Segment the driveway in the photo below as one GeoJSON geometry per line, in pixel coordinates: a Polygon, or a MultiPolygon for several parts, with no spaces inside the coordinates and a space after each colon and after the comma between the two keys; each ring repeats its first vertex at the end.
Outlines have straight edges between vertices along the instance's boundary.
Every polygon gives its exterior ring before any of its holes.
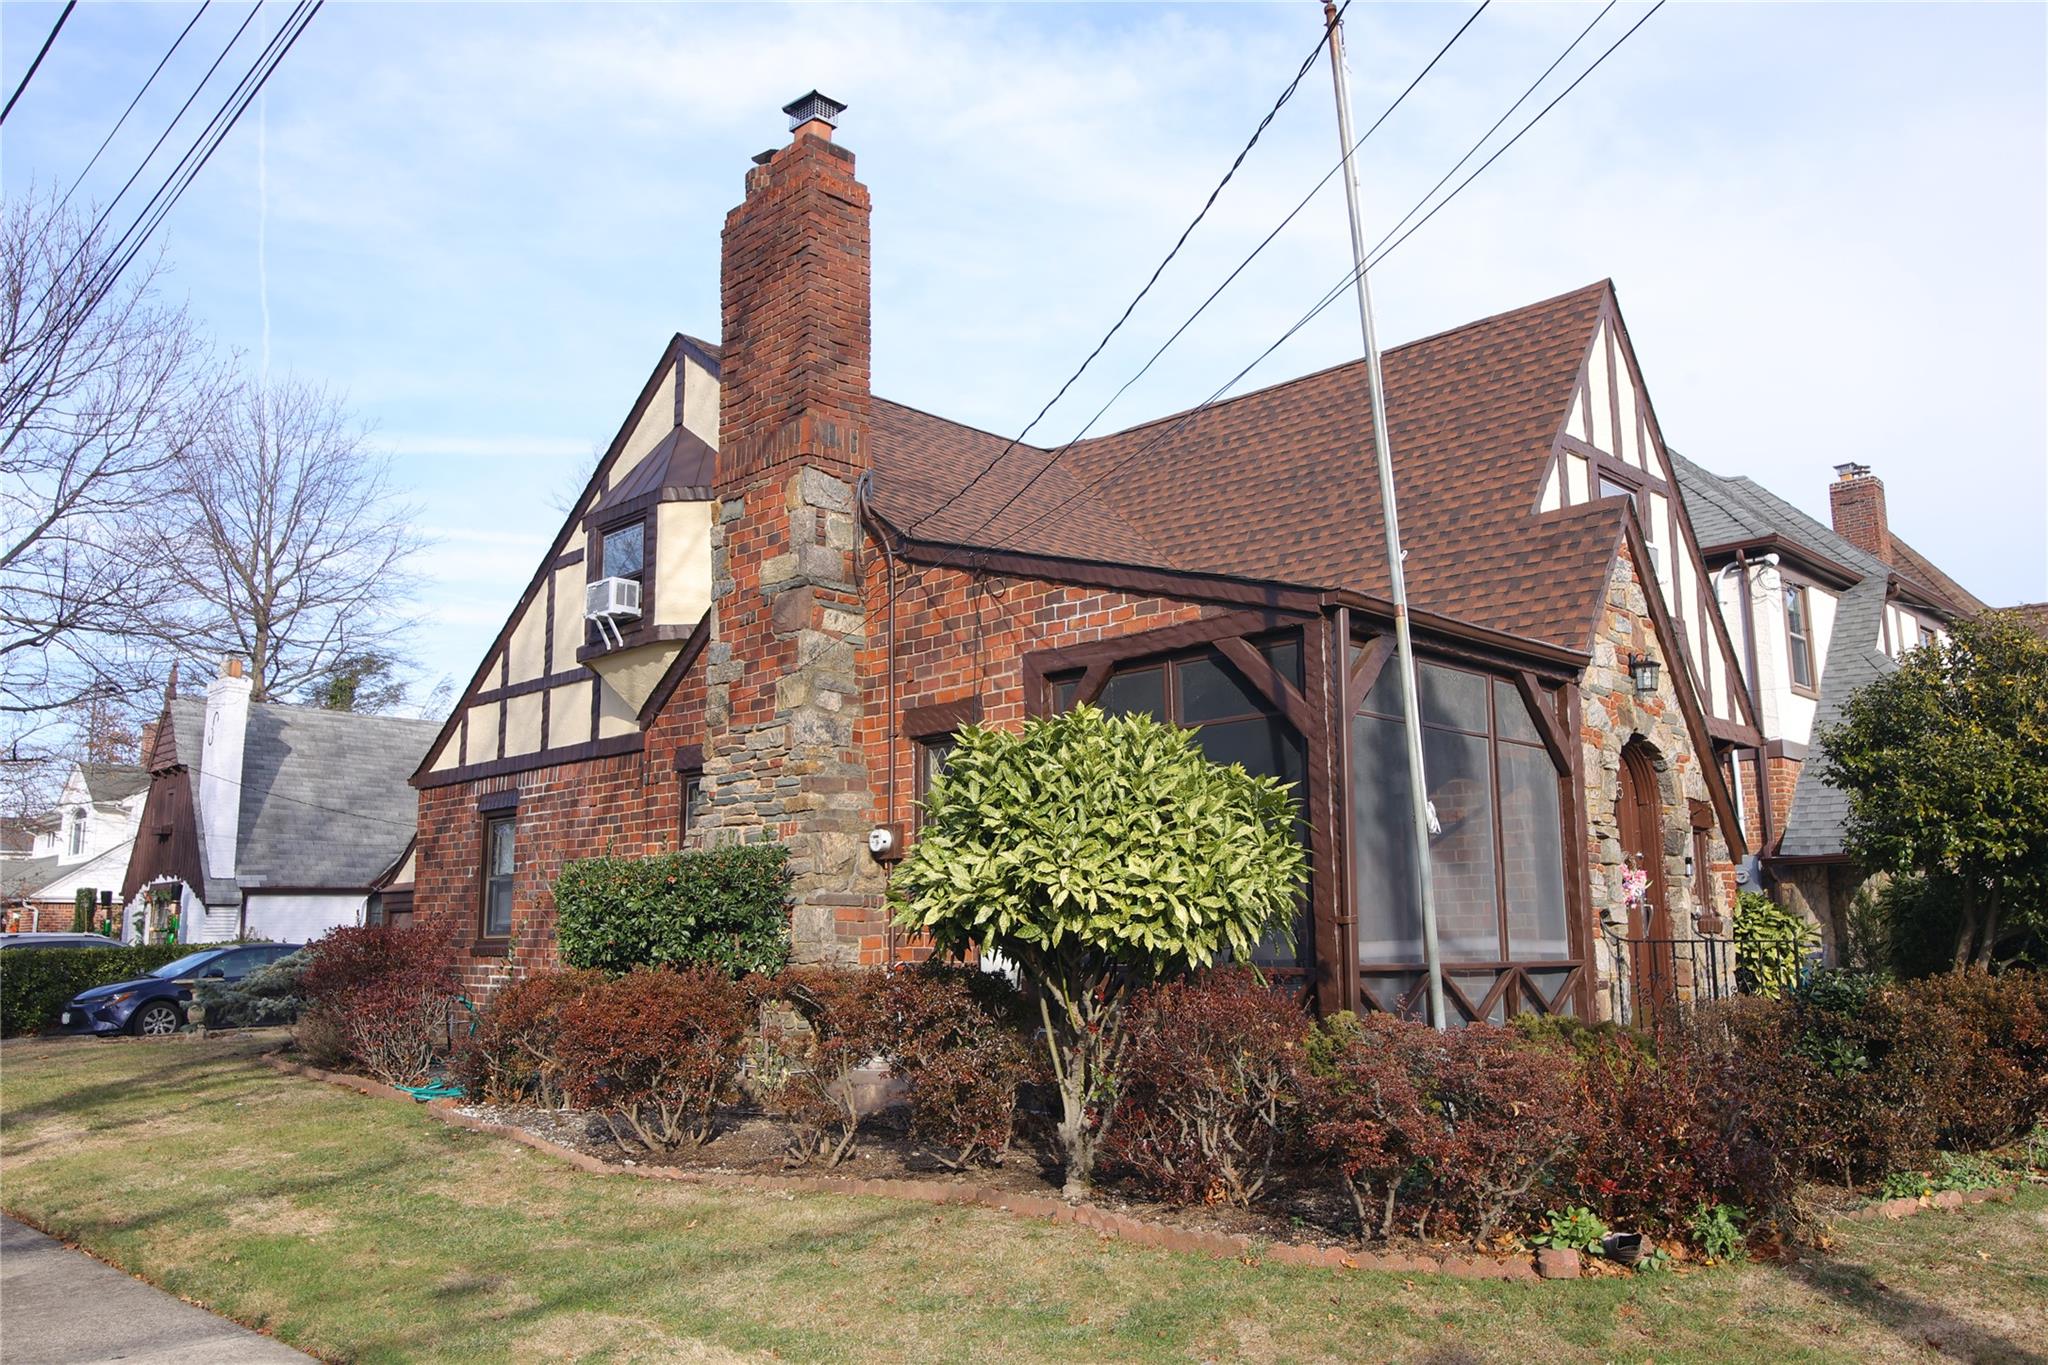
{"type": "Polygon", "coordinates": [[[186,1303],[13,1220],[0,1215],[0,1360],[7,1365],[83,1365],[87,1362],[117,1361],[207,1364],[214,1362],[302,1362],[313,1359],[276,1341],[186,1303]]]}

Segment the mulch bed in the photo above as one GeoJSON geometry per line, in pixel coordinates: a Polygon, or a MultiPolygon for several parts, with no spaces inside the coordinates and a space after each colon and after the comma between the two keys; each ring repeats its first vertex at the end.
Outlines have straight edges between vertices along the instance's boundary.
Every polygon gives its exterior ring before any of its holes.
{"type": "MultiPolygon", "coordinates": [[[[1485,1254],[1403,1238],[1372,1252],[1342,1240],[1352,1210],[1330,1188],[1282,1180],[1267,1192],[1267,1209],[1245,1210],[1229,1205],[1182,1207],[1119,1198],[1113,1189],[1098,1188],[1091,1203],[1060,1198],[1060,1175],[1049,1154],[1020,1141],[999,1166],[953,1171],[908,1136],[904,1112],[887,1108],[863,1123],[861,1146],[836,1168],[788,1165],[785,1129],[779,1122],[757,1114],[726,1112],[711,1143],[659,1153],[620,1143],[594,1113],[436,1100],[425,1107],[447,1122],[519,1141],[593,1174],[674,1180],[761,1191],[855,1194],[937,1204],[970,1204],[1095,1230],[1098,1235],[1171,1250],[1288,1264],[1521,1281],[1633,1273],[1604,1259],[1567,1252],[1485,1254]]],[[[1823,1217],[1862,1221],[2013,1198],[2010,1188],[1876,1202],[1847,1189],[1827,1192],[1823,1217]]],[[[263,1054],[263,1061],[281,1071],[305,1075],[375,1096],[416,1103],[412,1096],[374,1080],[299,1063],[281,1051],[263,1054]]],[[[1661,1242],[1676,1263],[1688,1260],[1686,1247],[1661,1242]]]]}

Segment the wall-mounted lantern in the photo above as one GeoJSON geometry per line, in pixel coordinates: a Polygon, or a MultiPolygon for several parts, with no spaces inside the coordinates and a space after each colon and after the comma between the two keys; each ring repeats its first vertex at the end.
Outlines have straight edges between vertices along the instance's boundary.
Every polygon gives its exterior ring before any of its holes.
{"type": "Polygon", "coordinates": [[[1657,692],[1661,666],[1658,661],[1647,655],[1630,654],[1628,666],[1635,692],[1640,696],[1648,696],[1657,692]]]}

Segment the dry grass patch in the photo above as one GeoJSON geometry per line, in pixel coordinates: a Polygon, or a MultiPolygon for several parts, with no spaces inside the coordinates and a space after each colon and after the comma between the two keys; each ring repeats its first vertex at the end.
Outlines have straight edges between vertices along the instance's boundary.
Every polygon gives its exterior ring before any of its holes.
{"type": "Polygon", "coordinates": [[[0,1048],[0,1169],[6,1206],[125,1267],[319,1354],[353,1360],[719,1360],[759,1356],[827,1360],[1527,1359],[1533,1346],[1572,1359],[1742,1361],[1965,1358],[2022,1361],[2048,1333],[2048,1194],[1895,1224],[1849,1224],[1826,1258],[1677,1276],[1526,1286],[1313,1271],[1161,1253],[981,1210],[848,1197],[756,1193],[579,1173],[512,1142],[453,1128],[421,1110],[270,1071],[235,1043],[0,1048]]]}

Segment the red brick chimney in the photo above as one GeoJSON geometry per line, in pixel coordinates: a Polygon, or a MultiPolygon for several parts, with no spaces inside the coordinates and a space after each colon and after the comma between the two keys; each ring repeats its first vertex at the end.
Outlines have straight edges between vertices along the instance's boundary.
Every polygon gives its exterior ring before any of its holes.
{"type": "Polygon", "coordinates": [[[1834,531],[1849,543],[1887,563],[1893,559],[1883,482],[1872,474],[1868,466],[1855,463],[1836,465],[1837,479],[1830,487],[1831,520],[1834,531]]]}
{"type": "Polygon", "coordinates": [[[869,468],[870,370],[869,196],[854,176],[854,156],[832,141],[833,121],[845,106],[813,92],[789,105],[792,141],[755,159],[743,202],[728,215],[723,238],[720,427],[714,526],[712,636],[706,650],[704,805],[693,838],[706,845],[773,839],[791,852],[793,951],[798,962],[879,962],[886,932],[881,868],[867,854],[866,835],[875,817],[872,783],[854,732],[865,705],[857,655],[866,641],[865,610],[855,571],[859,477],[869,468]]]}
{"type": "Polygon", "coordinates": [[[785,107],[793,129],[790,143],[760,157],[746,178],[746,199],[729,213],[723,235],[719,486],[738,485],[762,470],[796,459],[855,475],[867,467],[865,440],[870,411],[870,204],[868,192],[854,177],[854,154],[832,142],[833,121],[846,107],[813,92],[785,107]]]}

